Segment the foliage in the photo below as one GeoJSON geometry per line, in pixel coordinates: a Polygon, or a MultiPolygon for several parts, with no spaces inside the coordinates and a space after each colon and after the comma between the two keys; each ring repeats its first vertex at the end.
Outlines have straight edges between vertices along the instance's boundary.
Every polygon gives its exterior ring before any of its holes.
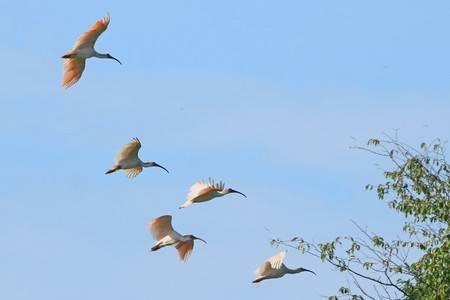
{"type": "Polygon", "coordinates": [[[391,169],[384,172],[385,182],[375,186],[367,185],[366,190],[375,190],[379,199],[385,201],[389,208],[394,209],[404,217],[403,234],[399,228],[402,238],[388,241],[382,236],[371,233],[354,222],[361,234],[357,237],[347,236],[335,238],[332,242],[312,243],[298,237],[287,240],[273,239],[272,244],[281,244],[298,249],[302,253],[312,255],[334,266],[338,271],[347,273],[351,279],[348,286],[339,288],[337,296],[331,296],[329,300],[340,299],[391,299],[450,300],[450,232],[449,228],[450,216],[450,167],[445,158],[445,151],[442,143],[438,139],[428,144],[422,143],[418,150],[390,137],[383,140],[370,139],[365,147],[355,147],[386,158],[392,165],[391,169]]]}

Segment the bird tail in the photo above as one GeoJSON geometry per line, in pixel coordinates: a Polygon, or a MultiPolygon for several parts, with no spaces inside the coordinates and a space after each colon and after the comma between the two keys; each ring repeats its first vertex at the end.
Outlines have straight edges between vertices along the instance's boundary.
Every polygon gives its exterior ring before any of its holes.
{"type": "Polygon", "coordinates": [[[179,209],[185,208],[189,207],[192,203],[191,201],[186,201],[185,203],[180,206],[179,205],[179,209]]]}
{"type": "Polygon", "coordinates": [[[109,174],[114,172],[120,169],[120,166],[114,166],[112,167],[105,172],[105,174],[109,174]]]}

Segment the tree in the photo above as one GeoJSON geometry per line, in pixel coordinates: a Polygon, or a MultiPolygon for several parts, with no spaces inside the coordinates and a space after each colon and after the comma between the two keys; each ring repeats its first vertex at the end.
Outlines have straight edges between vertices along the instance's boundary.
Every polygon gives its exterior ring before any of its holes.
{"type": "Polygon", "coordinates": [[[443,143],[438,140],[428,143],[422,143],[419,149],[409,146],[387,135],[386,139],[370,139],[365,147],[352,147],[386,158],[391,165],[390,169],[384,172],[385,182],[379,184],[375,187],[369,184],[365,189],[376,191],[378,198],[386,203],[390,209],[396,210],[404,219],[404,226],[399,231],[401,238],[388,241],[382,236],[372,233],[354,222],[361,234],[356,237],[350,236],[336,237],[333,241],[318,243],[309,242],[299,236],[288,240],[273,239],[272,244],[283,245],[297,249],[304,254],[311,255],[335,267],[338,271],[346,273],[351,279],[348,285],[338,288],[338,295],[329,297],[329,299],[381,299],[450,300],[450,166],[446,161],[443,143]]]}

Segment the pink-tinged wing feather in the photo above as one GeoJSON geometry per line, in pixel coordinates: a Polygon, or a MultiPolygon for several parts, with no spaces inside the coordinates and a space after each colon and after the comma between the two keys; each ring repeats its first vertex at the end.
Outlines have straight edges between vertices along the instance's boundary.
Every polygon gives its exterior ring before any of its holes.
{"type": "Polygon", "coordinates": [[[268,261],[270,264],[272,268],[276,269],[280,269],[281,265],[282,265],[287,253],[286,251],[280,251],[279,253],[269,258],[268,261]]]}
{"type": "Polygon", "coordinates": [[[273,270],[277,270],[280,269],[286,256],[286,251],[282,251],[264,261],[256,271],[255,269],[255,274],[257,277],[260,276],[269,275],[273,270]]]}
{"type": "Polygon", "coordinates": [[[107,28],[110,21],[110,19],[109,15],[101,19],[96,21],[91,27],[89,30],[84,33],[79,37],[78,38],[75,43],[74,48],[81,48],[89,46],[89,47],[93,47],[95,43],[98,38],[107,28]]]}
{"type": "Polygon", "coordinates": [[[141,148],[141,144],[138,138],[133,138],[132,141],[122,147],[118,153],[116,157],[116,163],[118,163],[118,164],[123,160],[125,160],[137,158],[139,149],[141,148]]]}
{"type": "Polygon", "coordinates": [[[187,201],[191,200],[199,196],[199,195],[203,195],[211,191],[212,190],[210,186],[206,183],[203,181],[199,181],[192,185],[191,187],[187,197],[187,201]]]}
{"type": "Polygon", "coordinates": [[[263,276],[267,274],[267,272],[272,270],[270,263],[268,261],[264,261],[254,272],[256,277],[258,277],[263,276]]]}
{"type": "Polygon", "coordinates": [[[220,182],[220,183],[215,184],[213,180],[209,179],[209,182],[199,181],[195,183],[195,184],[191,186],[190,191],[187,197],[187,201],[189,201],[195,198],[203,196],[214,191],[219,191],[224,189],[224,183],[220,182]]]}
{"type": "Polygon", "coordinates": [[[132,178],[136,177],[138,175],[143,171],[143,167],[139,167],[141,166],[130,169],[125,169],[124,171],[127,177],[131,179],[132,178]]]}
{"type": "Polygon", "coordinates": [[[179,256],[182,261],[187,261],[187,260],[192,252],[194,244],[194,242],[193,240],[189,240],[187,241],[178,243],[176,247],[177,251],[178,249],[179,256]]]}
{"type": "Polygon", "coordinates": [[[80,79],[83,72],[85,68],[85,59],[75,58],[70,58],[68,59],[64,59],[63,70],[63,77],[62,86],[67,89],[68,88],[74,84],[80,79]]]}
{"type": "Polygon", "coordinates": [[[149,225],[149,229],[154,239],[157,241],[161,240],[161,239],[169,234],[173,231],[172,225],[171,224],[172,216],[168,215],[164,215],[157,218],[152,221],[149,225]]]}

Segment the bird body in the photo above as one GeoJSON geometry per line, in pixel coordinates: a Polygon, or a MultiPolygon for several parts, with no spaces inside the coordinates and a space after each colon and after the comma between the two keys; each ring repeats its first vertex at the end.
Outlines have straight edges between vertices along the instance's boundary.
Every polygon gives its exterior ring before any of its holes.
{"type": "Polygon", "coordinates": [[[286,256],[287,252],[286,251],[282,251],[277,254],[264,261],[260,266],[255,272],[256,279],[252,283],[257,283],[267,279],[271,279],[280,278],[287,274],[296,274],[302,272],[310,272],[314,274],[314,272],[307,269],[301,268],[291,269],[287,267],[283,262],[286,256]]]}
{"type": "Polygon", "coordinates": [[[260,277],[255,279],[255,282],[257,282],[261,281],[265,279],[271,279],[280,278],[282,277],[289,272],[290,268],[289,270],[283,263],[279,269],[273,269],[269,272],[271,273],[264,276],[265,277],[260,277]]]}
{"type": "Polygon", "coordinates": [[[85,47],[83,48],[72,50],[70,54],[74,55],[79,58],[86,59],[93,57],[94,57],[100,53],[95,52],[97,51],[92,47],[85,47]]]}
{"type": "Polygon", "coordinates": [[[209,201],[215,198],[224,196],[230,193],[238,193],[246,197],[242,192],[237,191],[230,188],[225,188],[225,184],[222,182],[216,183],[212,180],[211,179],[207,182],[201,180],[197,182],[193,185],[191,187],[185,203],[178,208],[184,208],[188,207],[194,203],[199,203],[209,201]]]}
{"type": "Polygon", "coordinates": [[[138,156],[139,149],[141,148],[141,143],[138,138],[133,138],[131,142],[123,146],[116,156],[116,162],[112,167],[107,170],[105,174],[109,174],[114,172],[118,170],[124,170],[126,174],[129,178],[133,178],[142,172],[144,167],[158,167],[163,169],[167,172],[169,171],[162,166],[154,162],[143,162],[138,156]]]}
{"type": "Polygon", "coordinates": [[[151,248],[153,252],[154,251],[163,247],[175,245],[175,246],[181,242],[187,241],[188,239],[174,230],[173,231],[162,238],[151,248]]]}
{"type": "Polygon", "coordinates": [[[182,261],[186,261],[189,257],[192,252],[194,244],[194,240],[200,240],[206,243],[204,240],[193,235],[182,235],[173,229],[171,222],[173,217],[169,215],[165,215],[157,218],[152,221],[149,225],[149,229],[154,238],[157,242],[155,244],[151,249],[151,251],[156,251],[164,247],[173,246],[178,250],[179,256],[182,261]]]}
{"type": "Polygon", "coordinates": [[[112,59],[120,63],[120,61],[109,54],[98,53],[94,47],[97,39],[107,28],[110,21],[109,15],[97,21],[90,29],[79,37],[72,48],[63,56],[64,62],[63,66],[64,72],[62,84],[63,88],[68,88],[74,84],[80,79],[85,67],[85,60],[92,57],[112,59]]]}

